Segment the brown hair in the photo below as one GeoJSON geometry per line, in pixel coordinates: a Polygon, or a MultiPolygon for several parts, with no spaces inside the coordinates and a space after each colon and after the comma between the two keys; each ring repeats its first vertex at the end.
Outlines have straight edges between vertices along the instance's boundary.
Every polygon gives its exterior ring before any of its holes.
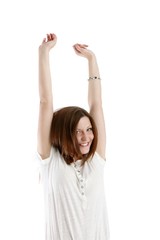
{"type": "Polygon", "coordinates": [[[82,159],[82,165],[90,158],[92,157],[96,150],[98,138],[97,129],[96,125],[93,119],[89,113],[84,109],[79,107],[73,106],[68,106],[70,107],[65,107],[55,111],[53,114],[50,133],[50,140],[52,145],[59,150],[60,153],[63,157],[67,164],[69,164],[73,162],[73,160],[74,156],[79,157],[77,158],[82,159]],[[76,128],[79,121],[84,116],[88,117],[91,123],[94,136],[94,138],[91,145],[89,153],[85,154],[86,155],[81,154],[77,141],[76,134],[76,128]]]}

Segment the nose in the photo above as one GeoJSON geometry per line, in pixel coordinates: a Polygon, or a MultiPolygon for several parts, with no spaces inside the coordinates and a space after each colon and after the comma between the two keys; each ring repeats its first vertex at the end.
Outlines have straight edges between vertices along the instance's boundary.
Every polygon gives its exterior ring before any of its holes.
{"type": "Polygon", "coordinates": [[[87,139],[87,134],[84,132],[83,131],[81,138],[82,141],[86,141],[87,139]]]}

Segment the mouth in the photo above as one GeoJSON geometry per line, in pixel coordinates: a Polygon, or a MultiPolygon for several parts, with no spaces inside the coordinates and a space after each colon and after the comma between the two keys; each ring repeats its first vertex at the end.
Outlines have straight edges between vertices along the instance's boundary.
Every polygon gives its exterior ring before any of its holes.
{"type": "Polygon", "coordinates": [[[89,146],[89,142],[85,143],[78,144],[82,147],[85,147],[89,146]]]}
{"type": "Polygon", "coordinates": [[[91,142],[84,142],[86,143],[81,143],[79,144],[81,153],[83,154],[87,154],[89,152],[90,148],[91,142]]]}

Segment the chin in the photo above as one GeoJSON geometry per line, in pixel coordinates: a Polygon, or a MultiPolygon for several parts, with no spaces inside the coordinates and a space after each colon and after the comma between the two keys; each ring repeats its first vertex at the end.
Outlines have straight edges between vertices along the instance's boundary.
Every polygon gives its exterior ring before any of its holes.
{"type": "Polygon", "coordinates": [[[80,149],[82,155],[88,154],[90,150],[91,149],[80,149]]]}

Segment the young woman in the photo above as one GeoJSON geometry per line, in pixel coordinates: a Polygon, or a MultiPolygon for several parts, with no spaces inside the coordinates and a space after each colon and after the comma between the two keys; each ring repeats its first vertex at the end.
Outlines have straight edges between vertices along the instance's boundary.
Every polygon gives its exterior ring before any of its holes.
{"type": "Polygon", "coordinates": [[[56,34],[47,34],[39,48],[39,94],[40,98],[38,132],[38,158],[41,168],[41,179],[44,185],[45,205],[45,230],[45,240],[109,240],[109,234],[107,212],[104,185],[104,180],[103,175],[105,163],[106,140],[105,125],[102,106],[101,89],[101,82],[98,65],[95,54],[87,48],[89,46],[82,44],[76,44],[72,47],[77,55],[84,57],[88,60],[89,75],[88,82],[88,102],[90,111],[88,113],[84,108],[73,106],[65,107],[58,110],[54,109],[52,90],[52,84],[50,71],[49,56],[50,50],[56,45],[57,39],[56,34]]]}

